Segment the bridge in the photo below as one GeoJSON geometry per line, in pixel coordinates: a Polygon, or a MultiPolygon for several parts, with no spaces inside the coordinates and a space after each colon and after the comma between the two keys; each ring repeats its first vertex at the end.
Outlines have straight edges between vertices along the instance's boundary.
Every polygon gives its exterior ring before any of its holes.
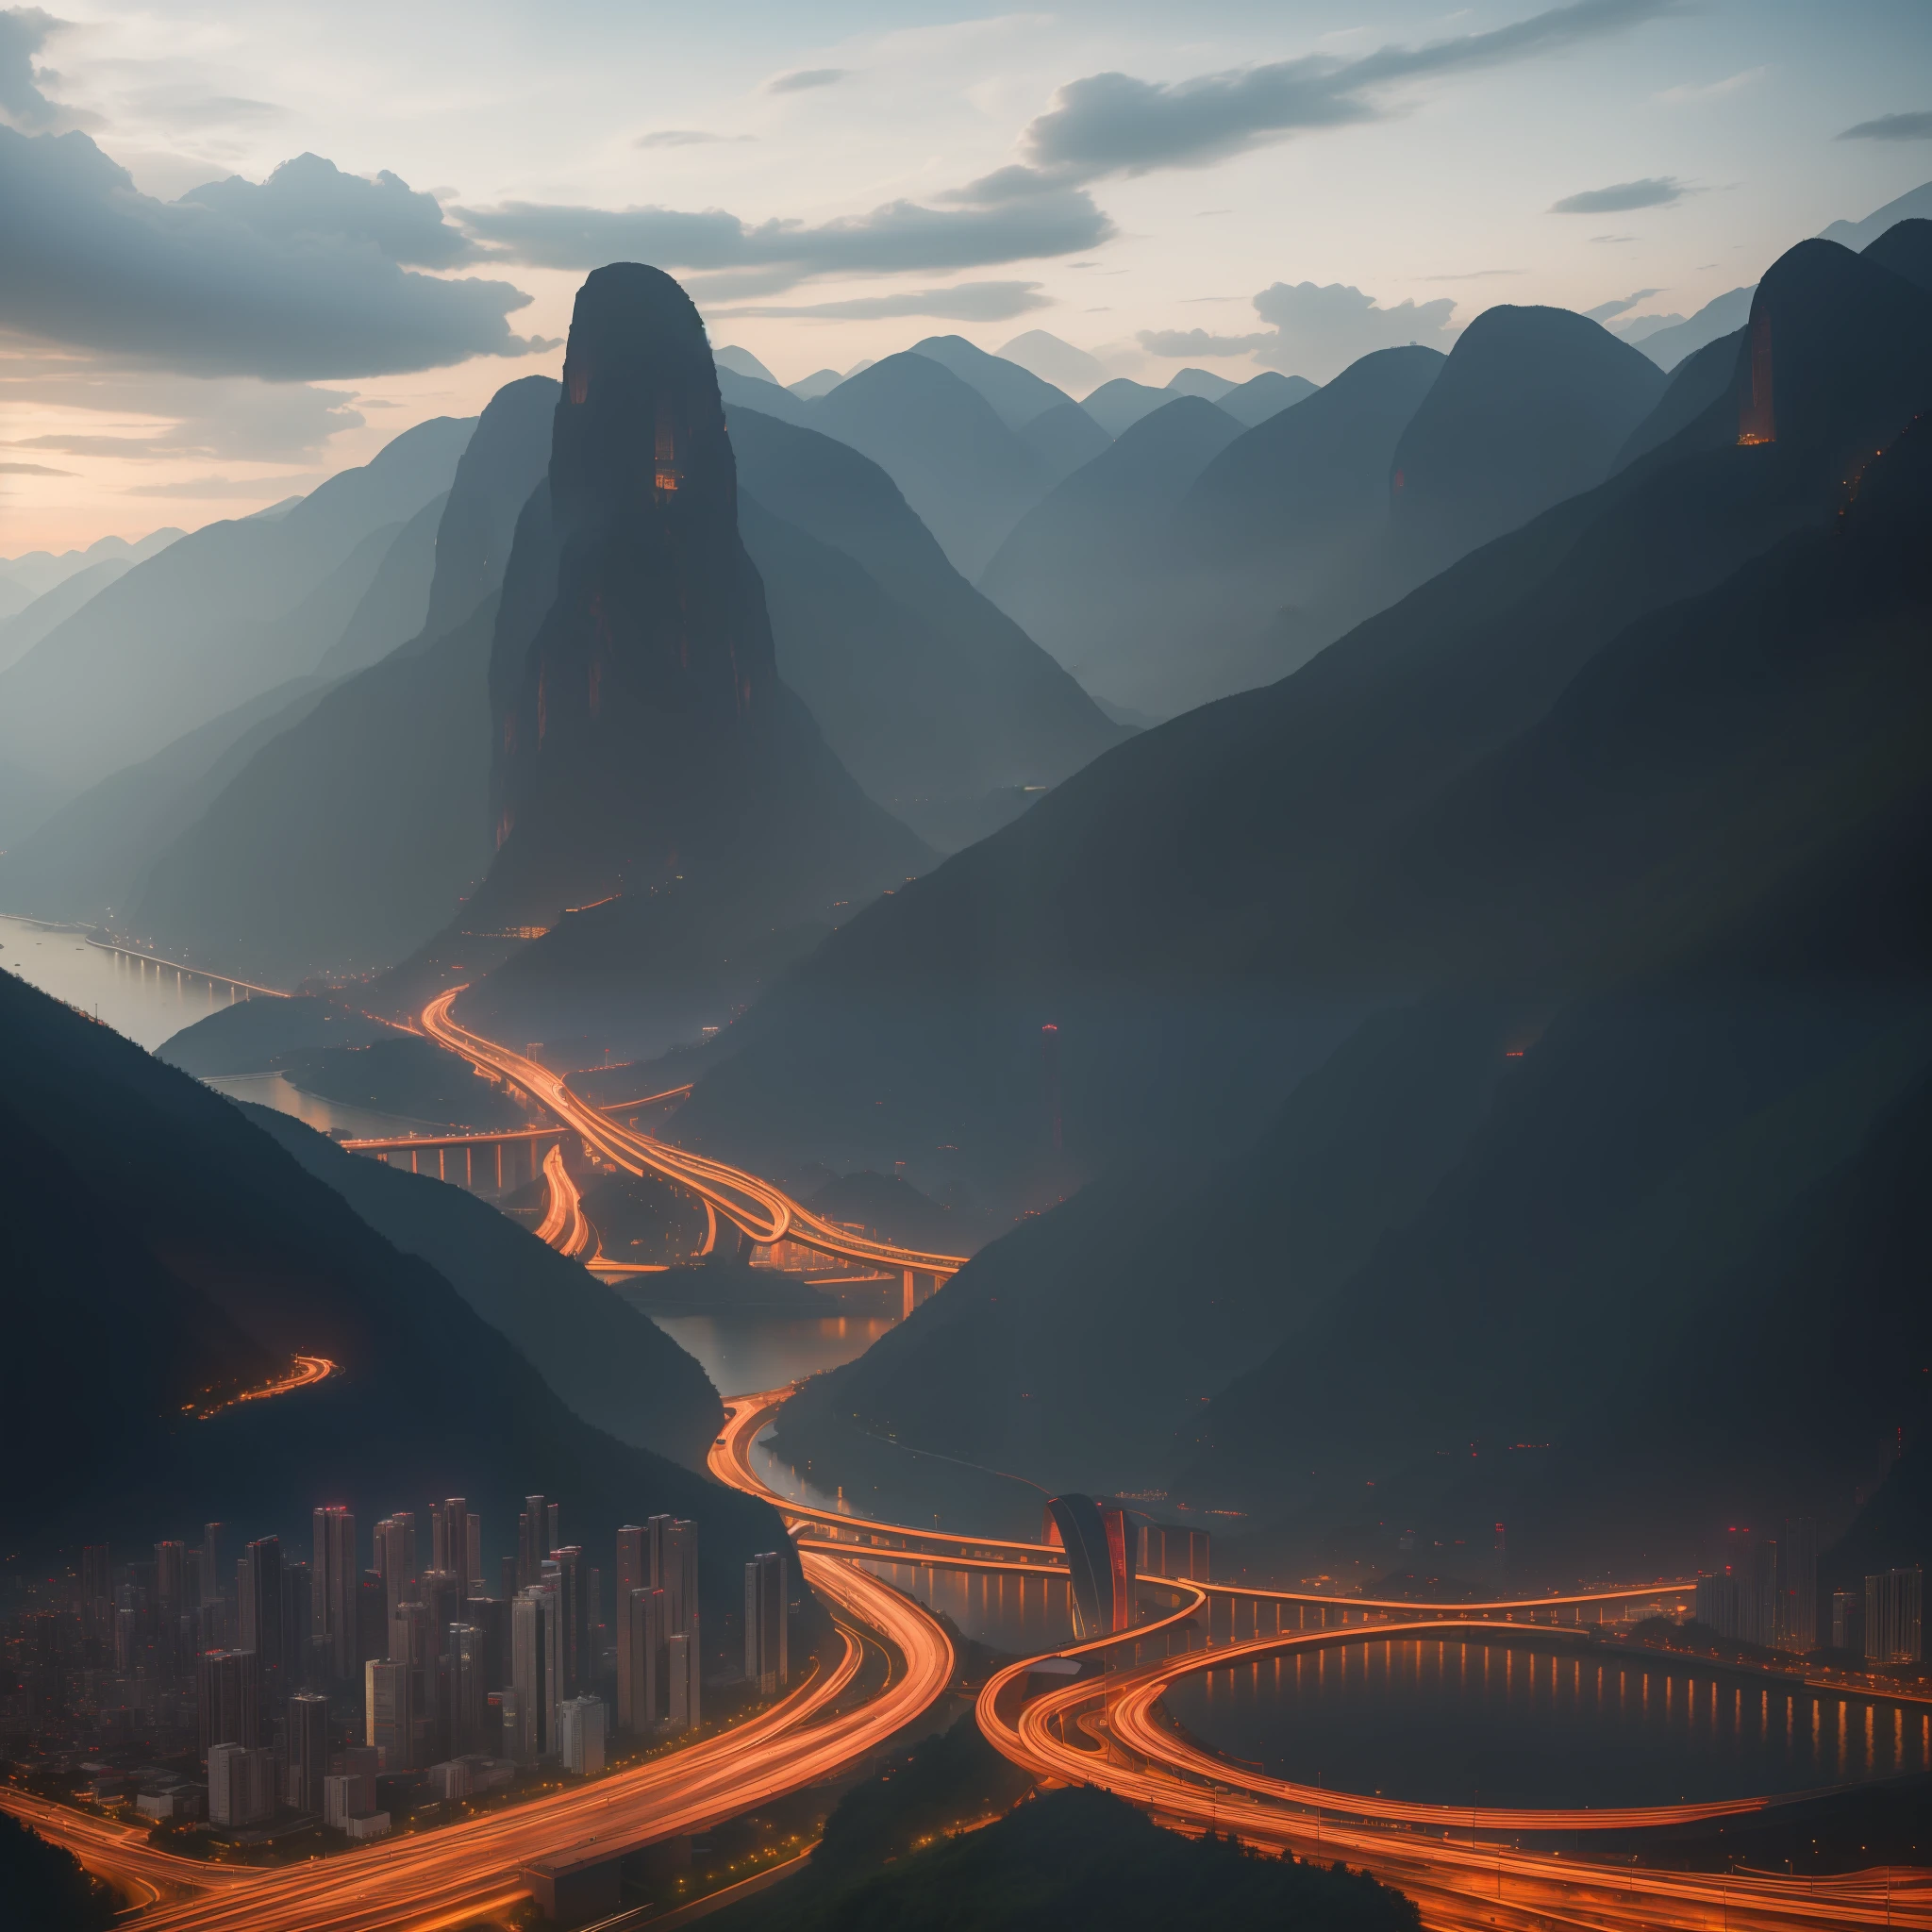
{"type": "Polygon", "coordinates": [[[158,975],[173,972],[178,985],[197,981],[208,983],[211,994],[217,986],[228,989],[230,1004],[252,997],[291,998],[286,991],[265,986],[157,956],[90,932],[86,937],[87,945],[136,964],[143,977],[151,967],[158,975]]]}
{"type": "MultiPolygon", "coordinates": [[[[713,1251],[720,1217],[756,1244],[768,1246],[788,1241],[823,1255],[900,1274],[904,1316],[966,1264],[967,1257],[926,1252],[874,1240],[812,1213],[774,1184],[745,1171],[667,1143],[622,1124],[611,1109],[596,1108],[571,1091],[564,1079],[537,1061],[461,1026],[451,1014],[461,985],[440,995],[424,1009],[421,1025],[427,1036],[481,1070],[512,1083],[612,1163],[636,1175],[650,1170],[692,1193],[707,1207],[708,1234],[699,1255],[713,1251]]],[[[631,1101],[614,1112],[634,1111],[645,1103],[631,1101]]]]}
{"type": "Polygon", "coordinates": [[[475,1192],[506,1193],[537,1179],[543,1167],[539,1149],[562,1141],[566,1130],[554,1124],[493,1132],[344,1139],[338,1143],[346,1151],[371,1157],[388,1165],[400,1165],[407,1155],[409,1173],[433,1172],[438,1179],[456,1182],[475,1192]],[[452,1172],[452,1155],[461,1155],[460,1172],[452,1172]],[[480,1155],[485,1184],[477,1185],[480,1155]],[[426,1156],[435,1156],[433,1170],[424,1164],[426,1156]]]}

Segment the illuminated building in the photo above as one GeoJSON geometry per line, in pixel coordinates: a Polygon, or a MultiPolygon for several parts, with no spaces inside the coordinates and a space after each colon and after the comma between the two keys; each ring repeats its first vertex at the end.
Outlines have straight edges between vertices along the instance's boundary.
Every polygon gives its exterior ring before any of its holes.
{"type": "Polygon", "coordinates": [[[654,1534],[655,1581],[666,1593],[666,1634],[675,1634],[694,1630],[699,1604],[697,1526],[693,1522],[663,1516],[650,1518],[649,1525],[654,1534]]]}
{"type": "Polygon", "coordinates": [[[588,1583],[581,1547],[574,1545],[553,1550],[544,1567],[543,1580],[556,1588],[558,1595],[563,1644],[561,1695],[575,1696],[586,1687],[591,1671],[588,1583]]]}
{"type": "Polygon", "coordinates": [[[312,1513],[311,1593],[314,1635],[322,1640],[328,1671],[335,1682],[353,1682],[359,1658],[360,1574],[357,1559],[356,1519],[344,1507],[317,1507],[312,1513]]]}
{"type": "Polygon", "coordinates": [[[208,1813],[211,1824],[227,1827],[243,1827],[273,1817],[275,1809],[275,1764],[273,1753],[265,1747],[249,1747],[231,1742],[214,1745],[208,1759],[208,1813]]]}
{"type": "Polygon", "coordinates": [[[1848,1650],[1863,1653],[1863,1590],[1841,1589],[1833,1592],[1831,1609],[1831,1647],[1838,1650],[1848,1650]]]}
{"type": "Polygon", "coordinates": [[[385,1582],[385,1614],[391,1619],[398,1604],[415,1599],[415,1584],[419,1574],[415,1546],[414,1521],[411,1512],[397,1512],[376,1523],[375,1533],[375,1567],[385,1582]]]}
{"type": "Polygon", "coordinates": [[[625,1525],[619,1528],[616,1541],[617,1560],[616,1565],[617,1591],[620,1604],[633,1591],[656,1586],[657,1580],[651,1569],[651,1531],[637,1525],[625,1525]]]}
{"type": "Polygon", "coordinates": [[[1916,1565],[1867,1575],[1864,1580],[1864,1656],[1869,1662],[1892,1663],[1918,1662],[1922,1657],[1922,1572],[1916,1565]]]}
{"type": "Polygon", "coordinates": [[[565,1700],[558,1706],[558,1749],[566,1771],[588,1776],[601,1774],[605,1762],[605,1707],[600,1698],[589,1695],[565,1700]]]}
{"type": "Polygon", "coordinates": [[[289,1699],[287,1710],[287,1801],[293,1810],[322,1813],[325,1802],[324,1782],[328,1774],[328,1699],[315,1692],[299,1692],[289,1699]]]}
{"type": "Polygon", "coordinates": [[[789,1593],[784,1557],[773,1551],[756,1557],[745,1564],[744,1641],[745,1653],[744,1674],[765,1697],[773,1694],[789,1681],[787,1629],[789,1593]]]}
{"type": "Polygon", "coordinates": [[[458,1579],[461,1593],[466,1593],[472,1575],[475,1574],[469,1546],[469,1527],[472,1520],[464,1498],[448,1498],[432,1511],[433,1568],[450,1573],[458,1579]]]}
{"type": "Polygon", "coordinates": [[[522,1591],[511,1607],[511,1688],[516,1695],[517,1735],[514,1743],[508,1734],[510,1716],[508,1700],[505,1705],[506,1752],[523,1763],[554,1753],[556,1746],[556,1707],[561,1700],[562,1642],[560,1607],[556,1591],[541,1584],[522,1591]]]}
{"type": "Polygon", "coordinates": [[[666,1639],[666,1665],[669,1727],[679,1734],[699,1724],[698,1647],[695,1633],[676,1633],[666,1639]]]}
{"type": "Polygon", "coordinates": [[[1124,1513],[1117,1505],[1103,1506],[1088,1495],[1053,1497],[1046,1507],[1068,1561],[1076,1632],[1083,1641],[1131,1627],[1134,1609],[1134,1562],[1124,1513]]]}
{"type": "Polygon", "coordinates": [[[446,1717],[450,1749],[458,1755],[482,1750],[486,1702],[490,1689],[489,1632],[474,1624],[457,1624],[447,1627],[446,1637],[449,1670],[449,1692],[446,1717]]]}
{"type": "Polygon", "coordinates": [[[232,1649],[207,1652],[198,1659],[196,1691],[198,1754],[205,1764],[215,1747],[233,1743],[252,1748],[260,1742],[262,1732],[259,1676],[256,1654],[250,1650],[232,1649]]]}

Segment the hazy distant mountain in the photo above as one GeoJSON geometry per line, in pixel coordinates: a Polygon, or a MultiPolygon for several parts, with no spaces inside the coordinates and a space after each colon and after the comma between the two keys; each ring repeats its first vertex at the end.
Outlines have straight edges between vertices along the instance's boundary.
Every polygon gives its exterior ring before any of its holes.
{"type": "Polygon", "coordinates": [[[1885,231],[1862,251],[1867,258],[1923,289],[1932,291],[1932,219],[1919,217],[1902,220],[1885,231]]]}
{"type": "Polygon", "coordinates": [[[395,531],[448,485],[474,424],[439,418],[407,431],[364,467],[337,475],[276,521],[225,522],[209,525],[151,556],[87,603],[0,676],[0,758],[46,776],[66,797],[287,679],[310,674],[342,631],[379,568],[395,531]]]}
{"type": "Polygon", "coordinates": [[[1231,417],[1199,396],[1179,396],[1134,425],[1027,513],[989,564],[980,581],[984,591],[1076,675],[1109,694],[1132,699],[1141,687],[1132,668],[1147,648],[1169,655],[1176,629],[1186,623],[1187,591],[1177,594],[1168,563],[1175,508],[1204,468],[1242,432],[1231,417]]]}
{"type": "Polygon", "coordinates": [[[874,797],[941,848],[950,849],[1013,814],[1026,788],[1055,785],[1124,735],[1032,640],[957,573],[882,470],[844,444],[745,410],[728,411],[745,543],[765,585],[780,675],[803,698],[844,764],[874,797]]]}
{"type": "Polygon", "coordinates": [[[989,355],[962,338],[956,335],[929,337],[914,344],[910,352],[939,362],[983,395],[1008,426],[1018,430],[1049,411],[1066,406],[1072,399],[1061,390],[1004,357],[989,355]]]}
{"type": "Polygon", "coordinates": [[[1714,341],[1735,333],[1748,317],[1756,284],[1732,290],[1713,299],[1688,318],[1641,337],[1633,345],[1666,372],[1676,370],[1688,358],[1714,341]]]}
{"type": "Polygon", "coordinates": [[[1892,200],[1861,221],[1854,222],[1842,220],[1832,223],[1822,233],[1821,238],[1861,252],[1892,226],[1907,220],[1932,218],[1932,182],[1927,182],[1892,200]]]}
{"type": "Polygon", "coordinates": [[[776,386],[777,379],[767,367],[746,349],[733,345],[727,345],[714,350],[714,358],[721,369],[730,369],[733,373],[776,386]]]}
{"type": "Polygon", "coordinates": [[[1932,966],[1923,910],[1931,688],[1912,647],[1932,607],[1932,298],[1869,261],[1814,242],[1784,258],[1756,305],[1774,345],[1773,441],[1740,445],[1748,357],[1731,387],[1669,443],[1558,504],[1359,626],[1293,676],[1147,732],[1050,794],[1027,816],[845,926],[737,1028],[737,1049],[678,1121],[682,1138],[793,1164],[835,1146],[841,1160],[1036,1206],[1096,1185],[994,1245],[885,1343],[803,1405],[797,1440],[815,1456],[856,1454],[834,1417],[1048,1482],[1164,1465],[1160,1486],[1198,1506],[1280,1509],[1282,1539],[1520,1520],[1551,1559],[1571,1503],[1628,1558],[1701,1510],[1793,1506],[1792,1450],[1849,1496],[1848,1465],[1874,1447],[1857,1424],[1905,1399],[1903,1381],[1868,1384],[1858,1339],[1915,1330],[1893,1223],[1845,1258],[1855,1289],[1819,1331],[1832,1386],[1766,1402],[1678,1338],[1747,1327],[1765,1387],[1794,1391],[1812,1364],[1804,1320],[1754,1313],[1811,1189],[1882,1141],[1885,1112],[1932,1065],[1932,966]],[[1208,1403],[1245,1336],[1281,1340],[1251,1395],[1208,1403]],[[1469,1464],[1511,1443],[1555,1441],[1561,1459],[1469,1464]],[[1696,1430],[1735,1445],[1693,1491],[1696,1430]],[[1843,517],[1846,466],[1884,447],[1843,517]]]}
{"type": "Polygon", "coordinates": [[[1723,394],[1728,393],[1735,377],[1743,334],[1741,327],[1693,351],[1675,366],[1656,403],[1625,441],[1614,464],[1618,469],[1668,441],[1706,411],[1723,394]]]}
{"type": "MultiPolygon", "coordinates": [[[[780,1533],[770,1510],[586,1424],[505,1334],[559,1317],[558,1340],[592,1349],[608,1298],[576,1271],[574,1290],[533,1239],[485,1207],[378,1171],[341,1174],[347,1157],[310,1137],[303,1151],[330,1180],[308,1171],[239,1107],[18,980],[0,974],[0,1030],[9,1077],[0,1117],[8,1263],[0,1279],[8,1328],[26,1344],[7,1351],[0,1428],[8,1454],[24,1455],[59,1426],[84,1383],[92,1419],[11,1515],[14,1546],[50,1554],[81,1539],[144,1542],[169,1527],[218,1517],[256,1534],[303,1538],[315,1502],[346,1502],[367,1522],[405,1495],[464,1494],[480,1516],[491,1558],[509,1545],[521,1495],[539,1488],[559,1500],[568,1532],[594,1547],[645,1506],[700,1518],[704,1591],[722,1613],[741,1587],[742,1561],[780,1533]],[[238,1391],[285,1370],[295,1352],[325,1356],[339,1366],[325,1383],[295,1395],[233,1407],[204,1422],[183,1412],[203,1390],[238,1391]],[[85,1298],[70,1292],[73,1230],[82,1226],[114,1253],[115,1264],[85,1298]],[[356,1214],[331,1180],[361,1184],[403,1252],[356,1214]],[[470,1278],[467,1297],[439,1267],[470,1278]]],[[[694,1362],[641,1320],[629,1325],[632,1412],[689,1462],[701,1456],[717,1423],[717,1399],[694,1362]]],[[[591,1365],[585,1405],[603,1402],[599,1369],[591,1365]]],[[[304,1130],[275,1121],[277,1137],[301,1142],[304,1130]]]]}
{"type": "MultiPolygon", "coordinates": [[[[958,568],[970,578],[977,575],[1006,535],[1047,488],[1043,463],[974,387],[928,356],[905,351],[875,363],[812,405],[808,424],[859,450],[887,471],[958,568]]],[[[1015,365],[1003,365],[1020,383],[1033,380],[1015,365]]]]}
{"type": "Polygon", "coordinates": [[[1105,369],[1095,357],[1043,330],[1028,330],[1003,344],[996,354],[1016,363],[1077,399],[1105,381],[1105,369]]]}
{"type": "Polygon", "coordinates": [[[724,364],[719,364],[717,373],[721,394],[727,404],[758,409],[761,413],[801,425],[809,425],[814,419],[808,403],[791,391],[733,370],[724,364]]]}
{"type": "Polygon", "coordinates": [[[128,926],[138,894],[154,861],[218,804],[229,784],[261,750],[303,720],[328,689],[325,679],[305,678],[275,688],[181,738],[146,759],[112,774],[55,811],[0,858],[0,908],[41,918],[128,926]]]}
{"type": "Polygon", "coordinates": [[[827,393],[846,378],[839,372],[826,368],[812,373],[790,386],[788,392],[804,401],[812,401],[827,393]]]}
{"type": "Polygon", "coordinates": [[[1122,378],[1115,378],[1101,385],[1083,399],[1081,406],[1108,435],[1116,438],[1146,415],[1174,400],[1165,390],[1122,378]]]}
{"type": "MultiPolygon", "coordinates": [[[[496,856],[461,918],[391,990],[411,1002],[428,974],[455,976],[454,951],[472,978],[508,929],[556,925],[465,997],[462,1011],[515,1019],[519,1039],[546,1037],[559,1019],[634,1026],[644,1039],[682,1038],[759,976],[770,934],[828,918],[838,901],[860,902],[919,869],[930,855],[913,835],[862,793],[777,673],[763,590],[738,531],[735,465],[711,358],[696,311],[675,281],[656,270],[625,263],[593,273],[579,291],[553,437],[545,511],[521,523],[492,649],[491,736],[496,856]]],[[[901,358],[980,408],[977,396],[924,358],[901,358]]]]}
{"type": "Polygon", "coordinates": [[[132,567],[125,557],[108,557],[73,574],[0,622],[0,671],[17,661],[57,626],[132,567]]]}
{"type": "Polygon", "coordinates": [[[1050,489],[1107,449],[1111,440],[1078,405],[1068,402],[1054,407],[1025,424],[1018,432],[1021,441],[1038,458],[1041,485],[1050,489]]]}
{"type": "Polygon", "coordinates": [[[1265,371],[1247,381],[1230,388],[1215,400],[1219,408],[1251,428],[1314,393],[1317,385],[1299,375],[1290,376],[1274,371],[1265,371]]]}
{"type": "Polygon", "coordinates": [[[1456,558],[1607,477],[1623,444],[1662,392],[1665,379],[1656,364],[1594,323],[1561,308],[1501,306],[1486,310],[1466,328],[1396,444],[1391,478],[1390,545],[1392,567],[1411,583],[1432,575],[1456,558]]]}
{"type": "Polygon", "coordinates": [[[435,567],[437,534],[448,498],[447,491],[429,501],[395,533],[367,588],[336,641],[323,655],[315,667],[317,675],[332,678],[348,675],[380,659],[423,630],[435,567]]]}
{"type": "Polygon", "coordinates": [[[101,562],[118,560],[131,567],[166,548],[185,533],[170,525],[133,542],[116,536],[106,536],[85,549],[58,554],[41,550],[11,558],[0,558],[0,582],[18,587],[26,602],[42,595],[82,570],[101,562]]]}
{"type": "Polygon", "coordinates": [[[221,787],[190,823],[150,854],[129,917],[134,926],[190,957],[222,962],[273,984],[291,984],[316,972],[363,972],[391,964],[438,928],[488,865],[489,664],[499,590],[518,513],[545,471],[558,383],[529,376],[497,391],[462,457],[441,515],[425,630],[411,643],[282,716],[223,761],[221,787]]]}
{"type": "Polygon", "coordinates": [[[1187,366],[1174,372],[1162,387],[1171,394],[1198,396],[1211,402],[1218,402],[1239,386],[1232,379],[1198,367],[1187,366]]]}

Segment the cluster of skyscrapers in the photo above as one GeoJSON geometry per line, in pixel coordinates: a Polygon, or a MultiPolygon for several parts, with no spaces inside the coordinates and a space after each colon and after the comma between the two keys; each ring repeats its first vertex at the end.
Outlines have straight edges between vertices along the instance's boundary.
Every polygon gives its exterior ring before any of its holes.
{"type": "MultiPolygon", "coordinates": [[[[479,1519],[461,1497],[383,1517],[370,1533],[367,1566],[355,1513],[341,1506],[315,1508],[306,1561],[266,1536],[225,1561],[223,1524],[208,1523],[198,1541],[162,1541],[146,1558],[114,1567],[105,1544],[83,1551],[78,1592],[29,1620],[48,1668],[30,1673],[49,1741],[108,1736],[67,1688],[74,1677],[140,1697],[150,1716],[139,1725],[161,1757],[195,1757],[207,1773],[207,1813],[220,1826],[260,1824],[286,1806],[363,1838],[388,1828],[376,1807],[376,1777],[421,1773],[436,1797],[460,1797],[512,1778],[514,1767],[549,1759],[586,1775],[604,1769],[608,1727],[634,1740],[677,1735],[700,1724],[703,1677],[697,1524],[663,1514],[617,1532],[614,1569],[591,1564],[582,1545],[563,1542],[558,1503],[532,1494],[519,1518],[515,1550],[487,1577],[479,1519]],[[614,1578],[614,1616],[606,1622],[607,1574],[614,1578]]],[[[745,1566],[745,1674],[768,1695],[788,1681],[787,1559],[771,1552],[745,1566]]],[[[175,1798],[155,1816],[198,1816],[200,1792],[176,1776],[175,1798]]]]}
{"type": "Polygon", "coordinates": [[[1698,1578],[1692,1616],[1721,1637],[1801,1656],[1822,1646],[1859,1653],[1870,1662],[1918,1662],[1923,1657],[1920,1605],[1921,1574],[1917,1569],[1896,1569],[1865,1577],[1862,1588],[1833,1591],[1828,1631],[1821,1627],[1816,1525],[1810,1518],[1785,1519],[1778,1539],[1759,1537],[1740,1541],[1723,1569],[1698,1578]]]}

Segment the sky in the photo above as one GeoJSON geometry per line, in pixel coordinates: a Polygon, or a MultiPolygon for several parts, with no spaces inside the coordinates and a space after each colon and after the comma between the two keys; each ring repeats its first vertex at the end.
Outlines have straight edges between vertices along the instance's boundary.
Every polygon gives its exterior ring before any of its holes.
{"type": "Polygon", "coordinates": [[[1924,0],[1500,0],[1474,7],[1118,0],[1025,13],[904,0],[830,0],[809,8],[748,0],[552,0],[550,5],[158,0],[142,8],[58,3],[0,10],[0,557],[246,514],[358,462],[426,416],[475,414],[503,382],[558,370],[575,290],[604,260],[648,259],[676,274],[701,306],[714,343],[746,347],[786,382],[955,332],[990,350],[1040,328],[1096,357],[1101,373],[1159,382],[1189,362],[1243,380],[1266,367],[1324,380],[1355,356],[1394,341],[1442,345],[1494,302],[1558,303],[1626,330],[1753,281],[1787,245],[1932,179],[1932,10],[1924,0]]]}

